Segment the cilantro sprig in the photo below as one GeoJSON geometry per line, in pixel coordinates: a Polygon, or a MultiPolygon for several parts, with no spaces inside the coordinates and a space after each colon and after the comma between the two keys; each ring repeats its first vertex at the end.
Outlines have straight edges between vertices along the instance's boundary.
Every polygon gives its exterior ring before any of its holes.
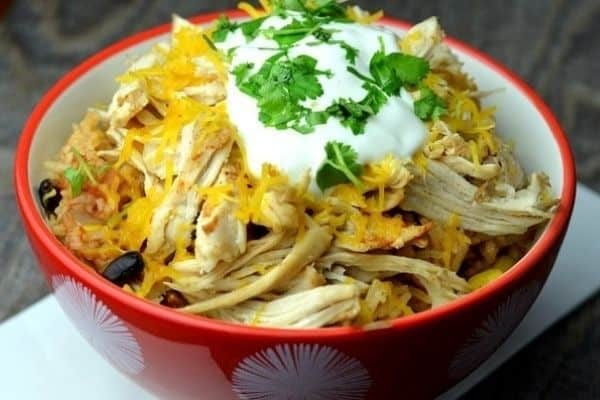
{"type": "Polygon", "coordinates": [[[317,32],[320,28],[321,23],[314,19],[309,18],[301,20],[295,19],[287,25],[278,29],[272,28],[266,29],[262,32],[266,37],[277,42],[280,47],[288,47],[308,36],[317,32]]]}
{"type": "Polygon", "coordinates": [[[327,118],[323,113],[313,111],[300,104],[307,99],[316,99],[323,94],[323,89],[318,80],[319,75],[330,75],[330,71],[322,71],[317,69],[317,60],[304,54],[291,59],[286,52],[280,52],[268,59],[256,74],[250,74],[253,66],[249,64],[240,64],[232,71],[236,78],[236,83],[242,92],[256,99],[259,109],[259,119],[264,125],[280,129],[291,128],[301,133],[309,133],[314,131],[314,126],[326,122],[327,118]]]}
{"type": "Polygon", "coordinates": [[[358,102],[351,99],[341,99],[337,101],[326,110],[329,114],[339,119],[343,125],[351,129],[352,133],[355,135],[363,134],[369,118],[377,114],[383,105],[385,105],[388,99],[386,95],[381,90],[371,83],[367,82],[362,86],[369,92],[364,99],[358,102]]]}
{"type": "Polygon", "coordinates": [[[225,41],[229,33],[233,32],[240,27],[237,22],[232,22],[226,15],[221,15],[217,21],[214,29],[211,36],[213,41],[219,43],[225,41]]]}
{"type": "Polygon", "coordinates": [[[86,182],[89,181],[96,185],[98,184],[96,177],[104,174],[110,167],[109,165],[105,165],[98,167],[92,167],[87,163],[79,151],[75,148],[71,146],[71,150],[77,162],[77,168],[70,167],[65,169],[63,172],[64,177],[69,183],[71,190],[72,196],[76,197],[80,195],[86,182]]]}
{"type": "Polygon", "coordinates": [[[259,30],[262,24],[266,19],[266,17],[254,19],[246,22],[240,23],[232,21],[226,16],[222,14],[217,21],[211,36],[212,41],[216,43],[224,42],[229,34],[241,28],[241,31],[248,40],[254,39],[259,34],[259,30]]]}
{"type": "Polygon", "coordinates": [[[429,88],[423,85],[420,89],[420,99],[414,102],[414,112],[419,118],[425,121],[439,118],[447,113],[447,106],[445,102],[429,88]]]}
{"type": "Polygon", "coordinates": [[[379,50],[373,56],[370,63],[370,70],[371,74],[380,87],[390,96],[397,95],[400,93],[400,89],[404,86],[413,86],[418,84],[425,78],[429,71],[429,64],[425,59],[414,56],[401,53],[393,53],[386,55],[383,50],[379,50]]]}
{"type": "Polygon", "coordinates": [[[275,14],[285,14],[285,12],[290,11],[301,12],[315,16],[347,21],[346,8],[336,0],[276,0],[272,2],[272,4],[275,14]]]}
{"type": "MultiPolygon", "coordinates": [[[[366,76],[350,65],[346,70],[364,81],[363,89],[367,90],[367,95],[359,102],[349,99],[341,99],[328,108],[328,112],[339,119],[343,125],[350,128],[355,135],[363,134],[369,119],[378,113],[383,106],[387,103],[389,96],[398,96],[403,87],[412,87],[420,85],[429,72],[430,68],[428,62],[422,58],[397,52],[386,54],[384,43],[380,39],[380,48],[372,57],[369,66],[370,76],[366,76]]],[[[415,102],[415,114],[424,120],[437,117],[443,114],[445,107],[444,102],[431,91],[425,92],[426,88],[423,86],[421,93],[422,97],[420,101],[415,102]]]]}
{"type": "Polygon", "coordinates": [[[363,166],[357,161],[358,155],[356,151],[350,145],[335,141],[331,141],[326,144],[325,148],[326,158],[323,164],[317,172],[316,179],[316,183],[322,191],[339,184],[351,182],[360,189],[364,186],[359,178],[363,170],[363,166]]]}
{"type": "MultiPolygon", "coordinates": [[[[277,52],[260,66],[249,63],[238,64],[231,72],[235,77],[236,84],[241,91],[255,99],[259,109],[259,120],[266,126],[281,129],[293,129],[304,134],[313,132],[317,125],[325,124],[331,118],[337,119],[355,135],[364,134],[369,120],[378,113],[391,97],[400,95],[402,88],[410,90],[420,90],[420,97],[414,104],[414,113],[423,120],[437,119],[446,112],[445,102],[424,85],[423,81],[431,69],[426,59],[398,52],[387,53],[383,37],[379,38],[380,46],[370,59],[367,73],[357,66],[359,50],[343,40],[335,40],[336,28],[328,23],[346,18],[344,8],[335,0],[277,0],[273,2],[273,14],[287,17],[289,22],[285,26],[262,28],[265,17],[241,23],[233,22],[226,17],[219,18],[212,36],[213,42],[225,41],[229,33],[240,29],[249,42],[260,34],[276,43],[273,49],[260,48],[277,52]],[[315,100],[324,95],[319,76],[331,77],[331,72],[318,70],[316,59],[307,55],[290,58],[289,53],[301,40],[311,37],[314,41],[305,41],[305,45],[316,46],[324,43],[337,45],[345,51],[348,71],[363,81],[366,96],[359,100],[347,98],[338,99],[322,109],[310,109],[305,100],[315,100]]],[[[237,48],[231,48],[231,58],[237,48]]]]}

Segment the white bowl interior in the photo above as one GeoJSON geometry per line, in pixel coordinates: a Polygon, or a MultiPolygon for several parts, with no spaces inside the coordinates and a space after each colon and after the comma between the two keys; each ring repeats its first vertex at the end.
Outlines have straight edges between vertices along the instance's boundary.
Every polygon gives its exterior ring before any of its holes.
{"type": "MultiPolygon", "coordinates": [[[[465,70],[474,77],[482,91],[504,89],[488,98],[483,102],[497,107],[497,132],[505,139],[515,143],[517,156],[527,172],[543,171],[548,175],[556,195],[562,191],[563,167],[558,146],[547,123],[525,94],[499,73],[480,61],[457,49],[453,49],[464,64],[465,70]]],[[[48,110],[40,122],[32,143],[29,161],[29,175],[34,199],[37,185],[46,175],[43,165],[44,161],[53,159],[72,131],[72,124],[81,120],[89,106],[109,102],[117,87],[115,78],[126,70],[126,65],[139,56],[149,51],[154,44],[169,37],[165,34],[135,45],[108,58],[88,71],[63,92],[48,110]]],[[[404,32],[399,29],[395,29],[400,35],[404,32]]]]}

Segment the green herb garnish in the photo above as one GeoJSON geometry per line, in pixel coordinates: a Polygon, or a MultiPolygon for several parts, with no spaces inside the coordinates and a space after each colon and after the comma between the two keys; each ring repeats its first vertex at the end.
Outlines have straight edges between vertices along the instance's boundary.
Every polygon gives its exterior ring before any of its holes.
{"type": "Polygon", "coordinates": [[[236,84],[239,85],[246,79],[248,75],[254,67],[254,63],[243,63],[238,65],[233,69],[232,73],[236,78],[236,84]]]}
{"type": "Polygon", "coordinates": [[[71,150],[74,155],[78,165],[77,168],[70,167],[64,170],[63,173],[70,186],[72,195],[76,197],[80,195],[85,184],[89,179],[94,185],[98,183],[95,176],[100,176],[105,174],[111,167],[110,165],[104,165],[95,168],[89,165],[78,150],[71,146],[71,150]]]}
{"type": "Polygon", "coordinates": [[[309,133],[313,131],[315,123],[323,121],[324,115],[314,112],[300,104],[303,100],[319,98],[323,93],[322,87],[318,80],[318,75],[329,75],[331,72],[316,70],[317,60],[307,55],[303,55],[290,59],[285,52],[281,52],[268,59],[256,74],[248,77],[251,67],[247,64],[243,64],[235,68],[233,72],[240,90],[258,101],[259,113],[259,118],[265,125],[282,129],[290,127],[301,133],[309,133]]]}
{"type": "Polygon", "coordinates": [[[346,54],[346,58],[350,63],[355,64],[358,56],[358,50],[345,42],[339,40],[338,44],[345,50],[346,54]]]}
{"type": "Polygon", "coordinates": [[[343,143],[333,141],[327,143],[325,147],[326,159],[324,163],[317,172],[316,179],[317,184],[322,191],[339,184],[350,182],[362,189],[362,183],[358,177],[362,174],[363,166],[357,162],[358,154],[352,147],[343,143]]]}
{"type": "MultiPolygon", "coordinates": [[[[255,38],[260,34],[276,42],[276,49],[262,49],[280,51],[268,59],[257,71],[258,66],[248,63],[238,65],[230,72],[235,76],[236,84],[242,92],[256,99],[259,110],[259,120],[266,126],[281,129],[292,129],[304,134],[313,132],[317,125],[326,124],[330,117],[336,118],[355,135],[363,134],[369,119],[378,113],[391,96],[399,96],[402,88],[406,87],[412,90],[421,86],[430,69],[428,62],[424,59],[398,52],[387,54],[383,37],[379,37],[380,47],[370,60],[368,73],[359,72],[355,65],[359,55],[359,50],[343,40],[334,40],[335,29],[327,29],[324,25],[333,21],[347,21],[345,9],[335,0],[275,0],[273,4],[274,14],[293,18],[282,28],[260,28],[266,18],[261,18],[242,23],[235,23],[224,17],[219,18],[213,37],[214,41],[225,40],[228,33],[241,29],[248,40],[255,38]],[[315,41],[306,44],[312,46],[323,43],[339,45],[345,52],[348,65],[347,70],[363,81],[363,87],[367,93],[362,100],[339,99],[322,109],[313,110],[303,102],[316,99],[323,95],[323,88],[319,81],[319,75],[330,76],[331,72],[317,70],[317,60],[307,55],[301,55],[294,58],[289,57],[290,49],[306,37],[314,37],[315,41]]],[[[422,91],[422,98],[415,103],[415,114],[423,119],[438,118],[444,111],[443,102],[432,93],[422,91]]]]}
{"type": "Polygon", "coordinates": [[[255,38],[259,34],[259,29],[266,17],[254,19],[246,22],[241,23],[233,22],[226,16],[222,15],[218,19],[211,38],[213,42],[218,43],[224,42],[229,34],[239,29],[241,29],[243,33],[248,40],[255,38]]]}
{"type": "Polygon", "coordinates": [[[359,102],[349,99],[340,99],[326,110],[333,116],[339,119],[343,125],[351,129],[354,135],[363,134],[367,123],[370,117],[377,114],[383,105],[387,102],[388,98],[380,89],[369,83],[365,83],[364,87],[368,92],[367,96],[359,102]]]}
{"type": "Polygon", "coordinates": [[[63,173],[65,177],[69,183],[71,190],[72,196],[75,197],[79,196],[81,194],[83,186],[86,181],[86,176],[80,168],[77,169],[70,167],[65,169],[63,173]]]}
{"type": "Polygon", "coordinates": [[[239,24],[243,34],[249,40],[253,39],[257,37],[259,33],[259,29],[264,21],[267,19],[265,17],[255,19],[239,24]]]}
{"type": "Polygon", "coordinates": [[[393,53],[386,55],[382,41],[380,50],[375,53],[371,60],[369,68],[371,74],[378,85],[389,95],[398,95],[402,87],[416,85],[424,79],[429,71],[429,64],[425,59],[414,56],[401,53],[393,53]]]}
{"type": "Polygon", "coordinates": [[[358,102],[347,99],[341,99],[327,109],[330,114],[340,119],[343,125],[349,127],[355,135],[364,133],[365,128],[369,118],[377,113],[388,102],[388,96],[398,96],[402,87],[417,85],[423,80],[429,71],[429,65],[427,61],[421,58],[399,53],[393,53],[386,55],[383,41],[381,41],[381,49],[374,54],[370,62],[369,68],[371,77],[366,76],[350,65],[347,70],[365,82],[363,87],[369,92],[365,98],[358,102]]]}
{"type": "Polygon", "coordinates": [[[447,113],[447,106],[445,102],[430,89],[424,86],[420,88],[420,99],[414,102],[414,111],[417,116],[424,121],[432,119],[437,119],[447,113]]]}
{"type": "Polygon", "coordinates": [[[328,18],[338,20],[348,20],[344,6],[340,4],[337,0],[276,0],[272,3],[275,14],[285,14],[286,11],[292,11],[306,13],[315,16],[328,18]]]}
{"type": "Polygon", "coordinates": [[[221,15],[217,21],[215,28],[212,34],[212,41],[219,43],[225,41],[228,34],[234,31],[239,28],[239,24],[231,21],[227,16],[221,15]]]}
{"type": "Polygon", "coordinates": [[[303,20],[294,20],[289,24],[279,29],[270,28],[263,31],[263,33],[266,37],[274,40],[282,47],[288,47],[317,31],[320,23],[317,21],[311,18],[303,20]]]}

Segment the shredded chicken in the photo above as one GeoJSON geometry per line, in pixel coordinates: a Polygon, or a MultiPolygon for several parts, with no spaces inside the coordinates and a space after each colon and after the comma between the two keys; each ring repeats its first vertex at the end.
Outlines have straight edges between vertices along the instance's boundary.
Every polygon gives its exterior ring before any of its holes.
{"type": "Polygon", "coordinates": [[[169,221],[181,206],[184,210],[182,222],[190,221],[190,232],[194,216],[197,215],[200,201],[200,197],[198,193],[189,192],[196,183],[198,188],[212,185],[220,168],[210,168],[211,159],[222,165],[231,149],[231,137],[229,131],[222,131],[219,135],[209,137],[204,140],[194,140],[194,150],[185,163],[181,174],[176,178],[161,204],[157,207],[152,217],[151,226],[151,234],[147,239],[147,252],[152,253],[158,252],[164,245],[173,248],[177,238],[177,229],[168,230],[172,234],[167,236],[169,221]],[[191,207],[184,206],[188,201],[192,203],[191,207]],[[175,237],[172,236],[175,230],[175,237]],[[190,208],[193,212],[188,211],[190,208]]]}
{"type": "Polygon", "coordinates": [[[432,306],[443,304],[446,300],[454,298],[461,294],[469,292],[469,287],[467,283],[454,272],[444,269],[425,261],[413,258],[388,255],[379,255],[354,253],[334,250],[323,257],[319,260],[318,264],[324,268],[330,268],[334,265],[339,265],[355,267],[370,273],[387,272],[391,272],[394,274],[410,274],[419,278],[420,282],[426,289],[432,300],[432,306]]]}
{"type": "Polygon", "coordinates": [[[300,200],[297,195],[295,189],[289,186],[278,186],[268,190],[264,195],[260,207],[261,212],[264,218],[265,225],[273,229],[274,233],[288,230],[296,230],[300,224],[297,210],[297,206],[300,200]]]}
{"type": "Polygon", "coordinates": [[[443,43],[444,33],[436,17],[430,17],[411,28],[403,39],[401,45],[403,50],[407,53],[427,59],[430,63],[432,69],[438,69],[457,74],[461,73],[462,65],[456,56],[451,51],[448,46],[443,43]]]}
{"type": "Polygon", "coordinates": [[[497,161],[500,167],[499,177],[498,178],[497,183],[507,184],[516,189],[520,189],[524,187],[527,181],[526,175],[521,166],[516,159],[509,146],[504,144],[500,147],[497,158],[497,161]]]}
{"type": "Polygon", "coordinates": [[[548,181],[541,174],[532,174],[530,186],[515,192],[514,196],[510,198],[491,198],[478,204],[475,200],[479,189],[444,164],[430,159],[427,164],[427,175],[416,176],[407,190],[406,198],[402,204],[403,209],[416,212],[430,219],[438,221],[448,221],[452,215],[458,215],[461,228],[471,231],[485,233],[491,235],[520,234],[526,232],[529,227],[539,224],[551,216],[551,207],[554,203],[546,203],[542,199],[552,199],[549,189],[548,181]]]}
{"type": "Polygon", "coordinates": [[[476,178],[482,180],[489,180],[498,176],[501,169],[499,165],[489,163],[477,165],[461,157],[453,156],[445,156],[440,160],[450,168],[461,175],[476,178]]]}
{"type": "Polygon", "coordinates": [[[260,256],[268,253],[282,243],[282,236],[277,234],[269,234],[265,238],[247,243],[247,251],[232,263],[220,263],[211,271],[203,274],[199,274],[203,267],[203,263],[197,258],[185,261],[180,261],[173,263],[173,268],[184,273],[189,273],[167,285],[186,294],[192,295],[197,297],[205,295],[207,291],[214,292],[216,283],[221,279],[240,270],[245,268],[251,271],[250,273],[242,273],[237,276],[242,278],[254,273],[258,270],[258,266],[271,263],[278,264],[288,255],[291,249],[286,248],[282,251],[279,251],[276,257],[272,257],[272,252],[270,253],[271,257],[267,259],[260,258],[260,256]]]}
{"type": "Polygon", "coordinates": [[[326,251],[330,244],[331,240],[331,236],[326,229],[319,227],[313,227],[305,232],[303,236],[295,245],[291,252],[281,263],[259,279],[245,286],[231,292],[219,295],[207,300],[190,305],[182,309],[182,311],[196,313],[200,313],[219,308],[228,307],[235,305],[259,295],[268,292],[278,286],[285,279],[290,276],[295,276],[302,267],[316,260],[320,255],[326,251]]]}
{"type": "Polygon", "coordinates": [[[346,284],[338,284],[319,287],[288,295],[269,302],[259,301],[248,301],[231,308],[220,309],[212,314],[220,319],[255,325],[277,327],[312,328],[330,325],[340,321],[352,319],[357,315],[359,310],[358,293],[355,286],[346,284]]]}
{"type": "Polygon", "coordinates": [[[325,285],[327,282],[324,276],[320,273],[311,265],[309,265],[300,273],[296,277],[285,283],[279,288],[276,290],[288,294],[293,294],[306,291],[312,289],[325,285]]]}
{"type": "MultiPolygon", "coordinates": [[[[231,262],[245,252],[247,239],[246,232],[246,225],[239,220],[236,216],[237,205],[231,200],[224,199],[217,204],[206,202],[201,209],[196,225],[195,255],[203,264],[200,272],[208,272],[214,269],[219,261],[231,262]]],[[[232,163],[224,165],[216,184],[219,185],[232,184],[240,173],[239,167],[232,163]]]]}

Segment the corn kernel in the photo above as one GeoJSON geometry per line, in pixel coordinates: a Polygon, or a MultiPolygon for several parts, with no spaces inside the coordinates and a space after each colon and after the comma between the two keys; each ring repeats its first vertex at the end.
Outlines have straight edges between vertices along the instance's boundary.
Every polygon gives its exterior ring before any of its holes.
{"type": "Polygon", "coordinates": [[[492,281],[498,278],[503,272],[502,270],[494,268],[488,269],[477,274],[471,277],[468,282],[472,290],[478,289],[486,285],[492,281]]]}
{"type": "Polygon", "coordinates": [[[515,264],[515,260],[511,257],[507,256],[502,256],[491,266],[493,267],[491,268],[500,270],[503,272],[507,271],[507,270],[515,264]]]}

